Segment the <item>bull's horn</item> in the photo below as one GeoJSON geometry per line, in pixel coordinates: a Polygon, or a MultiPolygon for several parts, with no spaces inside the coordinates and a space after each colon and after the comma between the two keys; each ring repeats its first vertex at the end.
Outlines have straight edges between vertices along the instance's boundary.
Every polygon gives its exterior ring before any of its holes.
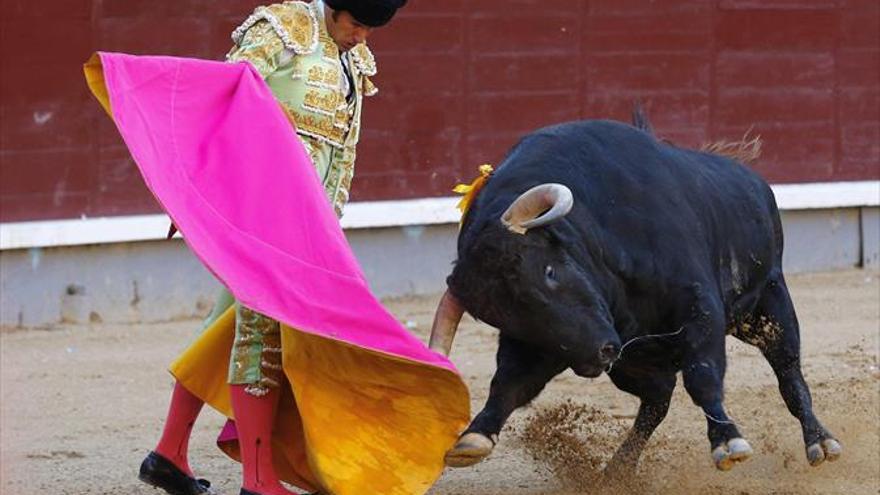
{"type": "Polygon", "coordinates": [[[432,327],[429,345],[430,349],[448,356],[451,350],[452,345],[458,326],[463,314],[464,309],[455,297],[447,290],[442,297],[437,309],[432,327]]]}
{"type": "Polygon", "coordinates": [[[511,231],[520,234],[525,234],[528,229],[544,226],[560,219],[569,213],[573,206],[574,202],[571,190],[565,185],[553,183],[548,183],[533,187],[519,196],[510,206],[501,217],[502,223],[511,231]]]}

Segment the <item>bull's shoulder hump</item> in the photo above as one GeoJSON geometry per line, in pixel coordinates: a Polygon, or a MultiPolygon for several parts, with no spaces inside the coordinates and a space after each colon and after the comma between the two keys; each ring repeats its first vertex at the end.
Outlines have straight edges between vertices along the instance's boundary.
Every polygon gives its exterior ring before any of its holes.
{"type": "Polygon", "coordinates": [[[523,137],[518,145],[532,146],[537,144],[551,148],[556,147],[569,147],[576,144],[580,147],[592,143],[599,148],[624,148],[628,145],[639,143],[646,145],[653,145],[656,141],[653,136],[628,124],[610,120],[584,120],[567,122],[541,128],[523,137]]]}
{"type": "Polygon", "coordinates": [[[533,135],[556,136],[560,136],[581,135],[587,133],[602,133],[613,132],[624,133],[641,132],[628,124],[613,120],[595,119],[590,120],[570,121],[541,128],[532,133],[533,135]]]}
{"type": "MultiPolygon", "coordinates": [[[[535,176],[548,177],[555,174],[578,182],[589,168],[601,175],[610,173],[628,163],[639,162],[638,157],[657,153],[659,143],[652,136],[625,123],[606,120],[584,120],[563,123],[539,129],[523,137],[510,151],[496,173],[498,178],[514,175],[510,180],[518,184],[524,183],[523,178],[535,176]]],[[[496,180],[496,186],[502,181],[496,180]]]]}

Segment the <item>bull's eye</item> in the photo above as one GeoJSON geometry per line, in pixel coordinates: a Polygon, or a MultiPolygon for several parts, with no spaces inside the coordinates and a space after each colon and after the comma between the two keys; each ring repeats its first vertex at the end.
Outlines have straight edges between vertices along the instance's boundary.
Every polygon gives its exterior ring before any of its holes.
{"type": "Polygon", "coordinates": [[[545,269],[545,276],[546,280],[549,285],[554,286],[557,284],[556,273],[553,267],[548,264],[545,269]]]}

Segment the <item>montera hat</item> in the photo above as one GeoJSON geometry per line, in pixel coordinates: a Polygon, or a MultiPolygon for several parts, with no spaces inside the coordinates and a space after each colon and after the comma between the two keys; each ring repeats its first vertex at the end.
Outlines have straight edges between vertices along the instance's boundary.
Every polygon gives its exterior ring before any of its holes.
{"type": "Polygon", "coordinates": [[[405,5],[408,0],[324,0],[325,4],[334,10],[338,11],[343,10],[349,12],[355,20],[367,26],[374,27],[379,27],[388,23],[395,14],[397,10],[405,5]]]}

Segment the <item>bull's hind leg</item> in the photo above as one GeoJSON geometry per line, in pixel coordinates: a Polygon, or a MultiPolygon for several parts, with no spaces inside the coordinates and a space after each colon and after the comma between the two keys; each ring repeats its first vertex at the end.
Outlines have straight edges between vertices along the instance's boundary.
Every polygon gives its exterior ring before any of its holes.
{"type": "Polygon", "coordinates": [[[665,417],[669,409],[670,401],[676,382],[676,375],[672,373],[637,377],[628,374],[620,368],[615,368],[609,373],[613,383],[620,389],[631,394],[635,395],[642,400],[633,426],[607,466],[605,471],[607,475],[614,479],[624,479],[635,472],[639,458],[650,437],[665,417]]]}
{"type": "Polygon", "coordinates": [[[499,348],[496,356],[497,369],[490,386],[490,393],[484,408],[474,419],[455,445],[446,455],[446,464],[451,467],[466,467],[480,462],[491,453],[497,441],[499,433],[507,419],[514,410],[525,405],[537,396],[550,379],[562,372],[567,367],[558,357],[543,354],[534,348],[502,336],[499,341],[499,348]]]}
{"type": "Polygon", "coordinates": [[[703,411],[707,419],[707,432],[710,442],[713,461],[719,470],[729,470],[737,463],[748,459],[753,452],[749,444],[740,434],[736,425],[728,416],[723,405],[723,382],[726,369],[725,340],[725,318],[720,301],[709,298],[705,298],[692,306],[693,318],[682,327],[685,340],[685,352],[682,371],[685,388],[692,399],[703,411]]]}
{"type": "Polygon", "coordinates": [[[838,459],[842,450],[841,445],[828,430],[823,427],[813,413],[811,395],[801,371],[799,326],[793,305],[783,277],[780,274],[769,282],[763,293],[754,313],[754,317],[740,326],[734,334],[738,338],[759,348],[776,374],[781,394],[789,410],[801,422],[807,458],[811,465],[816,466],[827,460],[834,461],[838,459]]]}

